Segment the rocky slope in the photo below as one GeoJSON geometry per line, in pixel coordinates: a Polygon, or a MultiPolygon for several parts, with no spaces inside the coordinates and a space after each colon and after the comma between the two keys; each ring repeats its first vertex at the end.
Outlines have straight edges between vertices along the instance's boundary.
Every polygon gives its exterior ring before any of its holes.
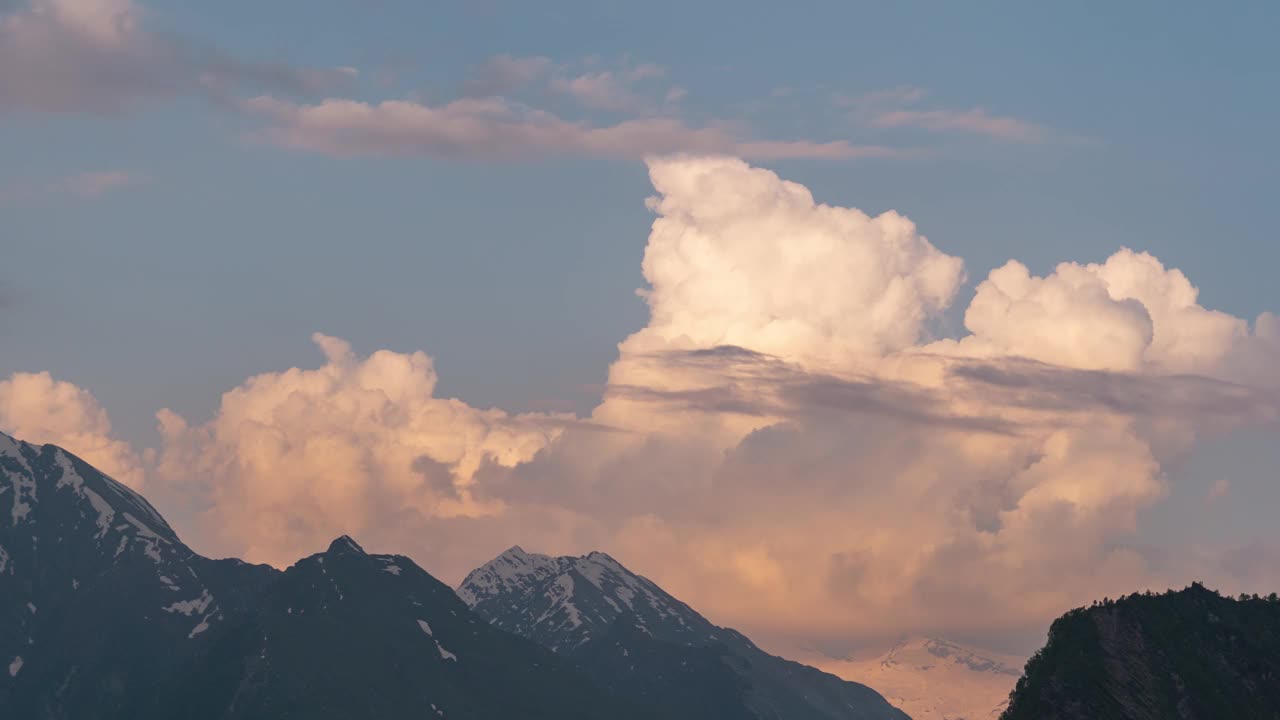
{"type": "Polygon", "coordinates": [[[1229,718],[1280,719],[1280,603],[1273,594],[1270,599],[1229,599],[1196,584],[1184,590],[1158,595],[1136,595],[1071,611],[1053,623],[1046,646],[1027,663],[1025,675],[1018,682],[1002,720],[1217,720],[1229,718]]]}

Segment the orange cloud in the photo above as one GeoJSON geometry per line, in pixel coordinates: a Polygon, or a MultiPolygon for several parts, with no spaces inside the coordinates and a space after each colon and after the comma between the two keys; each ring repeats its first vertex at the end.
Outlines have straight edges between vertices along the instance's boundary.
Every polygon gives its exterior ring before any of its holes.
{"type": "MultiPolygon", "coordinates": [[[[166,410],[158,414],[165,443],[147,466],[148,488],[191,519],[181,529],[200,550],[284,564],[340,533],[355,533],[371,546],[406,552],[451,581],[513,543],[556,554],[603,548],[719,621],[792,646],[807,639],[862,641],[911,634],[1035,631],[1063,609],[1100,595],[1223,576],[1220,552],[1187,553],[1173,566],[1139,543],[1137,517],[1170,492],[1163,470],[1207,434],[1275,420],[1280,323],[1266,313],[1253,324],[1203,307],[1190,280],[1149,255],[1122,250],[1100,264],[1063,264],[1043,278],[1012,261],[981,282],[964,318],[969,335],[949,341],[931,338],[930,325],[952,303],[963,280],[963,263],[926,239],[908,218],[816,203],[806,188],[736,159],[677,156],[650,160],[655,218],[643,262],[650,321],[620,344],[603,400],[589,418],[482,410],[436,394],[436,372],[428,355],[384,350],[360,357],[342,340],[317,334],[323,364],[256,375],[225,394],[212,419],[194,424],[166,410]]],[[[113,448],[104,415],[86,392],[41,376],[14,377],[0,394],[4,423],[20,434],[65,432],[70,446],[113,448]]],[[[1230,577],[1263,551],[1235,553],[1230,577]]]]}

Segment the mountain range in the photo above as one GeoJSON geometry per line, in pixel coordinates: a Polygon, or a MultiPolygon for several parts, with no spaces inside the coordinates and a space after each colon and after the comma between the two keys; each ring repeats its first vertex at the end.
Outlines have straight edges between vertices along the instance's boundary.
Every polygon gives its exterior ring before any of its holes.
{"type": "Polygon", "coordinates": [[[0,706],[8,718],[93,720],[331,718],[585,719],[734,718],[768,720],[907,719],[874,690],[762,652],[740,633],[714,626],[685,605],[600,552],[577,558],[548,558],[513,549],[472,574],[456,593],[405,556],[369,554],[346,535],[284,570],[230,559],[213,560],[193,552],[144,498],[61,448],[28,444],[0,433],[0,706]]]}

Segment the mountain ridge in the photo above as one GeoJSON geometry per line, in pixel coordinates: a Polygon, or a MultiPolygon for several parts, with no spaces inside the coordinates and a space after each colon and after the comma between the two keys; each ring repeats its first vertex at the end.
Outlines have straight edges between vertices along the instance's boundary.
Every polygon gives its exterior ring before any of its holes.
{"type": "Polygon", "coordinates": [[[494,628],[470,611],[449,587],[403,556],[368,554],[348,535],[336,538],[326,551],[305,557],[283,570],[203,557],[191,551],[145,499],[59,447],[30,445],[0,433],[0,510],[0,562],[0,690],[0,706],[13,716],[33,719],[158,720],[176,717],[213,720],[303,717],[313,719],[432,717],[483,720],[509,717],[642,720],[654,717],[612,697],[573,666],[539,645],[494,628]]]}
{"type": "Polygon", "coordinates": [[[158,720],[175,717],[203,720],[394,718],[641,720],[687,717],[756,720],[811,717],[791,710],[818,705],[834,710],[819,717],[853,720],[905,719],[873,691],[765,654],[738,633],[713,626],[689,607],[603,553],[591,553],[562,568],[514,547],[511,559],[529,566],[511,578],[547,576],[572,600],[529,609],[529,627],[546,626],[567,634],[563,653],[494,625],[471,609],[463,597],[405,556],[370,554],[347,534],[282,570],[194,553],[147,500],[56,445],[30,445],[0,433],[0,696],[0,705],[15,716],[37,720],[158,720]],[[871,714],[840,705],[854,702],[875,705],[871,714]],[[815,696],[800,703],[796,688],[815,696]],[[638,652],[628,659],[623,645],[638,652]]]}
{"type": "Polygon", "coordinates": [[[578,556],[555,557],[527,552],[516,545],[466,576],[457,592],[475,611],[498,627],[538,642],[577,662],[598,680],[637,702],[656,703],[664,718],[776,718],[825,720],[829,718],[908,718],[871,688],[764,652],[739,631],[717,626],[648,579],[631,571],[606,553],[597,551],[578,556]]]}

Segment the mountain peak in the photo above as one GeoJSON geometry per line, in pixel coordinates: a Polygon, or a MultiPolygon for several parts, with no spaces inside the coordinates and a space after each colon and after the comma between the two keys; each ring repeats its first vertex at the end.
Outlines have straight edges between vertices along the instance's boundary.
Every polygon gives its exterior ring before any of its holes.
{"type": "Polygon", "coordinates": [[[605,552],[595,551],[579,556],[550,556],[525,552],[516,546],[469,574],[457,590],[458,595],[469,605],[504,629],[542,641],[555,636],[566,647],[579,645],[606,632],[619,618],[651,635],[684,645],[715,634],[719,630],[691,609],[645,578],[630,571],[605,552]]]}
{"type": "Polygon", "coordinates": [[[332,541],[325,554],[334,555],[366,555],[364,549],[353,539],[348,535],[345,534],[332,541]]]}
{"type": "Polygon", "coordinates": [[[658,716],[675,720],[699,720],[706,717],[786,717],[801,720],[831,720],[838,717],[865,720],[905,720],[905,716],[870,689],[767,654],[734,630],[718,627],[653,582],[627,568],[605,552],[595,551],[579,556],[554,556],[526,553],[517,546],[470,573],[456,591],[473,610],[500,629],[525,637],[577,662],[602,683],[659,711],[658,716]]]}

